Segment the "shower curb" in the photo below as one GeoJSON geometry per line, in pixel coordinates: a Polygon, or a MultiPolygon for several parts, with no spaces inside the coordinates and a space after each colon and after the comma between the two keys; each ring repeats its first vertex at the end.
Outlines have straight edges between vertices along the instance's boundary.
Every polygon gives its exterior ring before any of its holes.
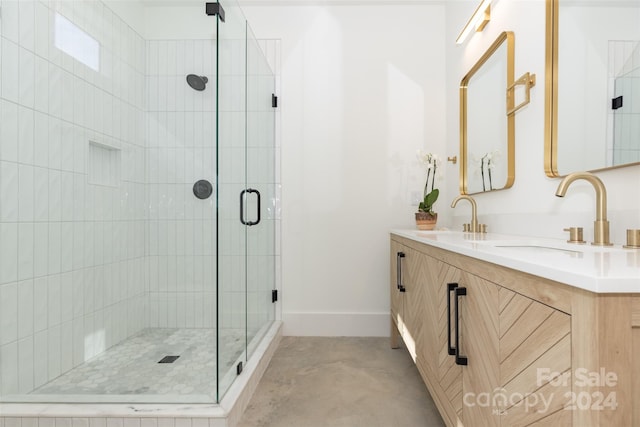
{"type": "MultiPolygon", "coordinates": [[[[75,420],[86,419],[85,427],[94,426],[93,419],[106,420],[107,425],[115,425],[107,420],[118,419],[124,424],[116,423],[120,427],[138,419],[136,426],[153,427],[160,426],[160,420],[174,420],[173,425],[177,426],[176,420],[191,420],[190,427],[235,427],[239,421],[282,338],[282,321],[275,321],[259,343],[252,359],[246,362],[242,373],[232,384],[219,404],[191,404],[187,403],[165,404],[131,403],[120,404],[80,403],[0,403],[0,427],[20,426],[19,420],[48,419],[55,422],[52,426],[57,425],[57,420],[67,420],[75,426],[75,420]],[[156,419],[154,423],[149,423],[150,419],[156,419]]],[[[103,425],[99,421],[96,425],[103,425]]]]}

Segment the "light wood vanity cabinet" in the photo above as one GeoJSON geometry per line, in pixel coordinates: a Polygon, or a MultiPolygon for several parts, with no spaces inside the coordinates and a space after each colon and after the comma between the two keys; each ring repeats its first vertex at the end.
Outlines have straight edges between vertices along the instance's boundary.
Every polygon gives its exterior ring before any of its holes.
{"type": "Polygon", "coordinates": [[[391,253],[392,347],[400,334],[403,338],[446,424],[450,426],[639,426],[640,405],[631,398],[640,391],[640,297],[614,294],[607,297],[447,251],[392,234],[391,253]],[[455,348],[455,303],[458,299],[459,355],[467,358],[467,365],[456,365],[456,356],[449,353],[449,336],[455,348]],[[615,386],[588,383],[597,374],[600,382],[612,372],[616,375],[615,386]],[[401,263],[405,292],[398,290],[398,252],[404,253],[401,263]],[[457,298],[454,290],[449,293],[450,282],[465,290],[457,298]],[[622,330],[611,330],[617,324],[622,330]]]}
{"type": "Polygon", "coordinates": [[[423,320],[428,316],[426,297],[426,288],[420,285],[420,279],[425,273],[425,267],[422,262],[424,258],[418,251],[397,243],[392,243],[391,251],[392,255],[391,278],[391,314],[396,332],[393,345],[397,347],[397,332],[401,335],[409,352],[416,363],[425,360],[424,350],[428,347],[425,342],[426,332],[422,330],[430,325],[423,320]]]}

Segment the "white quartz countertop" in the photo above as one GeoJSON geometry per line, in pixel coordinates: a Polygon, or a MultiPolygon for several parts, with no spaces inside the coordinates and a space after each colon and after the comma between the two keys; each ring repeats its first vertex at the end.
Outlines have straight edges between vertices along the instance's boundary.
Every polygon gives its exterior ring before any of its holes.
{"type": "Polygon", "coordinates": [[[391,233],[411,240],[513,269],[597,293],[640,293],[640,249],[626,249],[619,245],[608,247],[599,247],[588,244],[570,244],[563,240],[506,235],[490,233],[480,234],[446,231],[424,231],[408,229],[393,229],[391,233]]]}

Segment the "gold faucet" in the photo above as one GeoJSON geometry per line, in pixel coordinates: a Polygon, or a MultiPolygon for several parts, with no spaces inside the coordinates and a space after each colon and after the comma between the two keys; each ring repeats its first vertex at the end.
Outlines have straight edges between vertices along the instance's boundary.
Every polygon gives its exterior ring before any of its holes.
{"type": "Polygon", "coordinates": [[[593,185],[596,193],[596,219],[594,223],[594,240],[591,245],[606,246],[611,246],[609,239],[609,223],[607,219],[607,207],[606,188],[600,179],[596,176],[588,172],[576,172],[565,176],[558,186],[555,196],[560,197],[564,197],[570,184],[579,179],[584,179],[593,185]]]}
{"type": "Polygon", "coordinates": [[[469,231],[474,233],[479,232],[486,232],[486,227],[482,224],[478,224],[477,215],[477,205],[475,200],[471,196],[465,195],[460,195],[454,199],[451,205],[451,208],[455,208],[459,200],[467,200],[471,203],[472,213],[472,218],[470,224],[464,224],[465,231],[469,231]]]}

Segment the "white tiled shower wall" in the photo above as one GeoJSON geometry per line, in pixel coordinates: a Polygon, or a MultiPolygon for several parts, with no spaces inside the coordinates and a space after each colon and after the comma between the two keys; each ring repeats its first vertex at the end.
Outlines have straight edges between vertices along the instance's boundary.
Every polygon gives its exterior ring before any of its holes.
{"type": "MultiPolygon", "coordinates": [[[[1,0],[0,166],[0,394],[5,395],[27,392],[135,333],[145,326],[144,271],[145,251],[144,96],[145,48],[144,40],[100,1],[48,2],[1,0]],[[96,71],[55,46],[61,36],[55,29],[57,14],[74,23],[80,34],[87,34],[99,43],[99,65],[96,71]],[[115,159],[118,164],[103,176],[102,185],[91,184],[93,169],[108,159],[115,159]],[[90,141],[96,148],[93,167],[89,166],[90,141]]],[[[74,52],[78,59],[88,52],[74,52]]]]}
{"type": "Polygon", "coordinates": [[[203,201],[194,196],[192,188],[196,181],[206,179],[215,187],[215,163],[216,93],[214,61],[215,57],[215,40],[155,40],[146,42],[147,52],[147,102],[146,175],[149,218],[147,229],[146,252],[148,256],[149,327],[215,327],[216,259],[215,194],[203,201]],[[208,77],[208,83],[203,91],[195,91],[185,82],[188,74],[208,77]]]}

